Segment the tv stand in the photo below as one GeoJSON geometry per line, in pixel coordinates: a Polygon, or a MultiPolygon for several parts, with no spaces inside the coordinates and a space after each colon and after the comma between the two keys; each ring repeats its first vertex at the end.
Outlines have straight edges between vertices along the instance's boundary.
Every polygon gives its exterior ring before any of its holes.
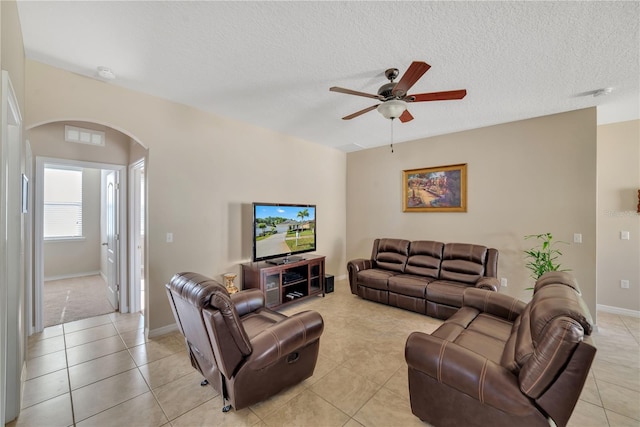
{"type": "Polygon", "coordinates": [[[264,261],[269,264],[278,265],[288,264],[293,262],[297,262],[303,260],[304,260],[304,258],[300,256],[287,256],[280,258],[276,258],[269,260],[264,261]]]}
{"type": "Polygon", "coordinates": [[[259,289],[265,294],[265,305],[270,308],[276,307],[313,296],[320,295],[324,296],[324,285],[325,277],[324,270],[325,256],[309,256],[304,259],[300,257],[286,257],[287,262],[275,264],[275,260],[242,264],[242,289],[259,289]]]}

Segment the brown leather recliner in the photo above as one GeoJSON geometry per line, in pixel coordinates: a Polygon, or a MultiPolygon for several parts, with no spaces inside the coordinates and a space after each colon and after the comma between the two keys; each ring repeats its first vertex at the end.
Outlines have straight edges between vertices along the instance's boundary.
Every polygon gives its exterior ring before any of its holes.
{"type": "MultiPolygon", "coordinates": [[[[319,350],[319,339],[323,331],[323,320],[319,313],[312,311],[299,312],[289,317],[264,307],[264,295],[258,290],[247,290],[229,295],[224,286],[211,279],[196,273],[179,273],[174,276],[166,287],[169,300],[180,331],[184,335],[193,367],[202,373],[206,380],[201,385],[208,383],[221,394],[224,400],[238,410],[259,402],[283,390],[304,380],[313,374],[319,350]]],[[[225,406],[222,411],[228,411],[231,407],[225,406]]]]}
{"type": "Polygon", "coordinates": [[[527,304],[506,295],[470,287],[464,292],[463,307],[431,334],[414,332],[407,338],[405,356],[409,369],[409,388],[412,412],[421,419],[435,426],[549,426],[549,417],[560,427],[566,425],[581,393],[596,351],[590,336],[593,326],[589,311],[581,297],[577,283],[569,273],[551,272],[542,276],[536,283],[532,300],[527,304]]]}

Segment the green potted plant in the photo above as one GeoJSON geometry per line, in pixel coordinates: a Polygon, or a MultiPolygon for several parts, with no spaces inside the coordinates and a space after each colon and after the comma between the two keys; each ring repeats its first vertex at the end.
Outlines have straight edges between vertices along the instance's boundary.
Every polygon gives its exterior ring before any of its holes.
{"type": "Polygon", "coordinates": [[[562,253],[556,246],[558,244],[568,244],[567,242],[559,241],[554,241],[551,233],[543,233],[545,234],[529,235],[525,236],[525,240],[534,239],[539,243],[534,247],[524,251],[527,262],[526,266],[531,272],[531,277],[536,280],[545,273],[549,271],[570,271],[566,269],[561,269],[561,265],[558,260],[562,253]]]}

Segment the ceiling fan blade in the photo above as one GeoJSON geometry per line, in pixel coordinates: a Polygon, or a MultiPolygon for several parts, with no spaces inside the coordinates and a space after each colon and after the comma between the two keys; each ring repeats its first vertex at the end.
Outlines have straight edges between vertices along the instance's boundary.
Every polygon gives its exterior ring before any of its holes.
{"type": "Polygon", "coordinates": [[[346,116],[341,119],[345,120],[349,120],[359,116],[363,114],[373,110],[377,108],[379,104],[375,104],[377,105],[374,105],[354,113],[350,115],[346,116]]]}
{"type": "Polygon", "coordinates": [[[414,119],[414,118],[408,110],[406,110],[400,115],[399,120],[403,123],[405,123],[414,119]]]}
{"type": "Polygon", "coordinates": [[[412,95],[408,95],[406,101],[411,102],[440,101],[445,100],[454,100],[461,99],[465,97],[467,93],[465,89],[461,89],[463,90],[458,90],[438,92],[418,94],[412,95]]]}
{"type": "Polygon", "coordinates": [[[329,89],[330,91],[360,96],[377,99],[380,97],[376,94],[370,94],[353,90],[343,88],[334,86],[329,89]]]}
{"type": "Polygon", "coordinates": [[[431,66],[424,62],[418,61],[414,61],[410,66],[396,85],[392,91],[392,94],[397,97],[402,97],[407,94],[407,92],[418,80],[423,75],[428,71],[431,66]]]}

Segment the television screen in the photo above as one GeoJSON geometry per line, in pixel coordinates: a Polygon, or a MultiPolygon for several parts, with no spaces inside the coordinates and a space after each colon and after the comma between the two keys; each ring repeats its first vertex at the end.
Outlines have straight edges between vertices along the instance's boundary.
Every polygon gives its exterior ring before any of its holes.
{"type": "Polygon", "coordinates": [[[270,260],[281,258],[276,262],[285,262],[299,260],[295,255],[316,250],[316,205],[298,204],[253,203],[253,261],[270,260]]]}

